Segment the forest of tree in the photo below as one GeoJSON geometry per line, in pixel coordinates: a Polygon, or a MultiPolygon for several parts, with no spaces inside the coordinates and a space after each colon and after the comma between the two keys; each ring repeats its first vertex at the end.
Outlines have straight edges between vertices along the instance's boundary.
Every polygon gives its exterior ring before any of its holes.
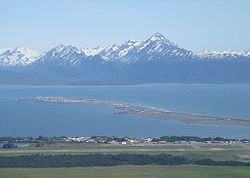
{"type": "Polygon", "coordinates": [[[33,155],[13,156],[0,156],[0,168],[7,167],[17,167],[32,168],[37,167],[35,168],[58,167],[76,167],[99,166],[105,166],[128,165],[176,165],[189,164],[210,165],[236,166],[250,166],[250,162],[225,161],[215,161],[210,159],[194,160],[189,160],[182,156],[176,156],[164,154],[153,155],[145,154],[92,154],[72,155],[68,154],[60,155],[50,155],[37,154],[33,155]]]}

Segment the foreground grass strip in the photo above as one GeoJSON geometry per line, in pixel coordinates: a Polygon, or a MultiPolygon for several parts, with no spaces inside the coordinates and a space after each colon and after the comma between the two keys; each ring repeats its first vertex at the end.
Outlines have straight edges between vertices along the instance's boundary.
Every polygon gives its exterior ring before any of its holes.
{"type": "Polygon", "coordinates": [[[158,178],[250,178],[250,169],[247,167],[240,167],[204,166],[191,165],[179,166],[159,166],[149,165],[147,166],[124,166],[102,167],[73,168],[0,168],[0,178],[48,178],[83,178],[106,177],[113,178],[117,177],[124,178],[153,178],[151,177],[158,178]]]}

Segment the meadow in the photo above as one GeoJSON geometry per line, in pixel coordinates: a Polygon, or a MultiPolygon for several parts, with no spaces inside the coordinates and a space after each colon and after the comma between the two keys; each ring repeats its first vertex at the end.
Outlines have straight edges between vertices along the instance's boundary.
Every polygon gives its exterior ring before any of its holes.
{"type": "Polygon", "coordinates": [[[76,178],[92,178],[97,177],[102,178],[106,177],[113,178],[117,177],[126,178],[142,178],[140,177],[149,178],[186,178],[250,178],[250,171],[249,167],[227,167],[217,166],[219,167],[207,166],[188,165],[180,166],[158,166],[151,165],[147,166],[123,166],[101,167],[73,168],[25,168],[0,168],[0,178],[63,178],[67,178],[71,177],[76,178]]]}

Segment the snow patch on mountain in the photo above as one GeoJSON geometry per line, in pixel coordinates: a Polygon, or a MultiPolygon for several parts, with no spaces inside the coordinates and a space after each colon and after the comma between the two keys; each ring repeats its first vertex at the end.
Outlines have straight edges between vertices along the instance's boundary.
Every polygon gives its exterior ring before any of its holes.
{"type": "Polygon", "coordinates": [[[10,48],[0,48],[0,55],[7,51],[8,50],[10,50],[10,48]]]}
{"type": "Polygon", "coordinates": [[[102,51],[99,54],[105,62],[106,61],[119,61],[124,62],[123,58],[124,58],[133,51],[138,51],[138,47],[144,42],[140,40],[130,40],[125,42],[120,45],[114,44],[107,47],[102,51]]]}
{"type": "Polygon", "coordinates": [[[216,51],[205,50],[203,51],[194,53],[194,57],[196,57],[208,59],[220,59],[231,58],[246,57],[250,57],[250,52],[249,50],[242,52],[232,51],[232,50],[216,51]]]}
{"type": "Polygon", "coordinates": [[[84,48],[80,49],[86,56],[94,56],[100,53],[104,48],[101,47],[97,47],[92,49],[88,48],[84,48]]]}

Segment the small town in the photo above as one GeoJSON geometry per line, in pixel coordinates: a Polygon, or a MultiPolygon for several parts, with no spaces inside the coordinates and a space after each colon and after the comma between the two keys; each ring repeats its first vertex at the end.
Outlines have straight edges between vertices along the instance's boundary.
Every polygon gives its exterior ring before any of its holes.
{"type": "MultiPolygon", "coordinates": [[[[0,143],[4,144],[8,143],[37,143],[37,145],[41,144],[42,143],[50,144],[59,143],[76,143],[97,144],[101,144],[124,145],[135,145],[142,146],[146,145],[149,146],[158,145],[177,144],[181,145],[188,144],[193,144],[197,143],[202,144],[219,144],[223,145],[242,144],[250,144],[250,140],[248,139],[227,139],[219,137],[212,138],[212,137],[207,138],[203,138],[190,136],[163,136],[158,138],[148,137],[138,137],[134,138],[126,137],[102,136],[90,136],[92,137],[84,136],[78,136],[72,137],[74,136],[68,137],[64,136],[56,137],[48,137],[41,136],[37,137],[0,137],[0,143]]],[[[0,147],[1,149],[1,144],[0,147]]]]}
{"type": "Polygon", "coordinates": [[[200,143],[213,144],[237,144],[235,143],[249,144],[249,140],[245,139],[241,140],[231,139],[224,139],[219,137],[215,138],[208,138],[188,137],[179,137],[175,136],[169,137],[151,138],[151,137],[142,138],[116,137],[95,136],[92,137],[68,137],[64,138],[65,143],[66,142],[93,143],[114,144],[118,144],[123,145],[129,144],[130,145],[141,145],[145,144],[149,145],[153,145],[162,144],[160,145],[167,144],[190,144],[198,142],[200,143]]]}

